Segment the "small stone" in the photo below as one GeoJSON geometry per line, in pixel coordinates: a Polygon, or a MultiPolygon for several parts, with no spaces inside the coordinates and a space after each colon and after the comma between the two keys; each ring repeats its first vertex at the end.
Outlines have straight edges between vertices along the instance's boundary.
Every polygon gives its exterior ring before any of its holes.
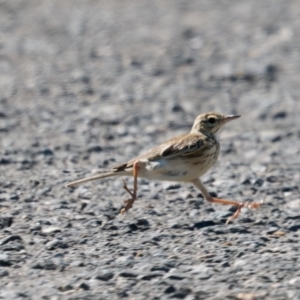
{"type": "Polygon", "coordinates": [[[137,278],[137,279],[146,280],[152,280],[153,278],[162,277],[164,274],[160,272],[154,272],[147,274],[143,275],[139,275],[137,278]]]}
{"type": "Polygon", "coordinates": [[[9,236],[0,240],[0,245],[3,245],[8,243],[12,241],[22,241],[22,238],[20,236],[16,235],[12,235],[10,236],[9,236]]]}
{"type": "Polygon", "coordinates": [[[185,110],[182,108],[183,107],[178,104],[174,104],[172,107],[172,112],[182,112],[185,110]]]}
{"type": "Polygon", "coordinates": [[[100,273],[95,276],[95,279],[103,281],[108,281],[114,277],[114,273],[112,272],[102,272],[104,273],[100,273]]]}
{"type": "Polygon", "coordinates": [[[71,263],[70,264],[71,267],[83,267],[84,266],[84,262],[80,260],[75,260],[77,261],[74,261],[71,263]]]}
{"type": "Polygon", "coordinates": [[[264,182],[263,179],[258,179],[254,182],[254,186],[261,187],[262,186],[264,182]]]}
{"type": "Polygon", "coordinates": [[[227,261],[223,262],[220,264],[221,269],[222,268],[230,267],[230,263],[227,261]]]}
{"type": "Polygon", "coordinates": [[[54,154],[52,150],[48,149],[44,149],[44,150],[38,152],[38,154],[41,154],[45,156],[53,156],[54,154]]]}
{"type": "Polygon", "coordinates": [[[180,289],[178,292],[174,293],[172,297],[174,298],[181,299],[186,299],[187,296],[192,292],[191,289],[187,288],[182,288],[184,289],[180,289]]]}
{"type": "Polygon", "coordinates": [[[239,259],[241,260],[237,260],[233,263],[233,267],[238,268],[238,267],[242,267],[248,264],[249,263],[245,260],[243,260],[239,259]]]}
{"type": "Polygon", "coordinates": [[[34,269],[40,269],[51,270],[55,270],[57,269],[57,265],[52,262],[51,260],[47,259],[43,260],[42,260],[34,262],[31,264],[31,268],[34,269]]]}
{"type": "Polygon", "coordinates": [[[281,111],[277,112],[277,113],[273,115],[273,119],[283,119],[287,117],[287,113],[284,111],[281,111]]]}
{"type": "Polygon", "coordinates": [[[7,254],[3,253],[4,254],[0,253],[0,267],[2,267],[11,266],[12,264],[9,259],[9,256],[7,254]]]}
{"type": "Polygon", "coordinates": [[[273,235],[278,237],[282,237],[282,236],[286,235],[286,232],[279,230],[274,232],[273,231],[273,235]]]}
{"type": "Polygon", "coordinates": [[[176,288],[172,285],[171,285],[165,289],[164,293],[169,294],[176,292],[176,288]]]}
{"type": "Polygon", "coordinates": [[[184,38],[189,39],[191,39],[195,37],[196,35],[195,30],[192,28],[186,28],[183,32],[182,34],[184,38]]]}
{"type": "Polygon", "coordinates": [[[295,232],[299,230],[300,228],[300,224],[296,224],[298,225],[294,225],[288,228],[289,231],[295,232]]]}
{"type": "MultiPolygon", "coordinates": [[[[11,217],[0,217],[0,229],[2,229],[6,227],[10,227],[11,226],[13,222],[13,218],[11,217]]],[[[0,241],[0,246],[1,244],[1,239],[0,241]]]]}
{"type": "Polygon", "coordinates": [[[43,227],[42,232],[47,234],[50,233],[56,232],[60,232],[62,230],[58,227],[52,226],[48,227],[44,228],[43,227]]]}
{"type": "Polygon", "coordinates": [[[276,142],[280,140],[281,136],[279,131],[271,130],[263,130],[259,132],[260,136],[260,139],[264,142],[276,142]]]}
{"type": "Polygon", "coordinates": [[[181,187],[181,185],[177,183],[171,183],[167,182],[162,184],[164,185],[163,186],[165,190],[171,190],[180,189],[181,187]]]}
{"type": "Polygon", "coordinates": [[[6,251],[14,251],[19,252],[23,250],[24,250],[24,245],[20,242],[16,241],[16,242],[9,243],[1,248],[3,249],[1,250],[6,251]]]}
{"type": "Polygon", "coordinates": [[[247,293],[238,293],[236,296],[237,299],[240,300],[250,300],[263,299],[264,297],[262,296],[265,296],[261,294],[247,293]]]}
{"type": "Polygon", "coordinates": [[[167,265],[163,265],[163,264],[161,265],[157,265],[152,267],[151,270],[152,271],[159,271],[170,272],[168,271],[172,268],[167,265]]]}
{"type": "Polygon", "coordinates": [[[4,269],[0,269],[0,279],[2,277],[9,276],[9,272],[8,271],[4,269]]]}
{"type": "Polygon", "coordinates": [[[272,234],[277,231],[278,231],[278,227],[274,226],[273,226],[269,228],[266,233],[268,234],[272,234]]]}
{"type": "Polygon", "coordinates": [[[193,270],[192,268],[191,273],[198,279],[199,279],[203,280],[208,279],[212,276],[212,270],[209,268],[201,264],[199,265],[193,266],[193,270]]]}
{"type": "Polygon", "coordinates": [[[282,192],[284,193],[296,191],[298,190],[298,187],[296,186],[285,186],[282,188],[282,192]]]}
{"type": "Polygon", "coordinates": [[[206,220],[194,223],[193,228],[195,229],[199,229],[211,226],[217,225],[214,221],[210,220],[204,221],[206,220]]]}
{"type": "Polygon", "coordinates": [[[279,70],[278,66],[277,66],[273,64],[268,64],[265,68],[265,76],[266,80],[270,81],[271,82],[276,81],[278,76],[279,70]]]}
{"type": "Polygon", "coordinates": [[[169,273],[165,275],[164,276],[165,279],[178,280],[182,280],[186,278],[187,277],[183,274],[175,273],[169,273]]]}
{"type": "Polygon", "coordinates": [[[240,222],[238,223],[253,223],[254,221],[254,220],[248,217],[240,217],[238,221],[240,222]]]}
{"type": "Polygon", "coordinates": [[[248,229],[245,227],[236,225],[232,225],[234,226],[229,228],[229,232],[234,233],[241,233],[239,234],[249,233],[248,229]]]}
{"type": "Polygon", "coordinates": [[[49,250],[54,250],[58,248],[62,248],[63,249],[68,248],[68,245],[62,241],[57,239],[53,239],[55,240],[49,241],[46,245],[46,249],[49,250]]]}
{"type": "Polygon", "coordinates": [[[286,203],[285,206],[292,209],[299,209],[300,207],[300,199],[295,199],[297,200],[293,200],[286,203]]]}
{"type": "Polygon", "coordinates": [[[288,283],[290,284],[288,285],[295,285],[299,286],[300,282],[300,277],[296,277],[291,279],[290,279],[288,283]]]}
{"type": "Polygon", "coordinates": [[[244,179],[241,183],[241,184],[246,185],[251,185],[251,179],[249,178],[244,179]]]}
{"type": "Polygon", "coordinates": [[[0,165],[6,165],[12,163],[12,162],[9,158],[3,157],[1,157],[0,160],[0,165]]]}
{"type": "Polygon", "coordinates": [[[30,232],[32,232],[41,231],[42,227],[40,226],[42,225],[36,224],[31,227],[30,228],[30,232]]]}
{"type": "Polygon", "coordinates": [[[95,152],[97,153],[102,151],[103,150],[101,146],[97,145],[96,145],[89,147],[87,151],[90,153],[95,152]]]}
{"type": "Polygon", "coordinates": [[[133,256],[121,256],[116,259],[116,263],[125,263],[125,262],[127,263],[133,261],[134,257],[133,259],[133,256]]]}
{"type": "Polygon", "coordinates": [[[73,286],[69,284],[65,284],[67,285],[64,285],[57,288],[62,292],[66,292],[72,290],[74,290],[73,286]]]}
{"type": "Polygon", "coordinates": [[[193,209],[189,212],[189,216],[192,217],[194,217],[200,214],[199,210],[197,209],[193,209]]]}
{"type": "Polygon", "coordinates": [[[277,182],[279,181],[278,177],[274,176],[269,176],[266,178],[266,182],[267,181],[272,183],[277,182]]]}
{"type": "Polygon", "coordinates": [[[77,286],[77,289],[88,290],[90,289],[90,287],[87,283],[83,282],[81,283],[77,286]]]}
{"type": "Polygon", "coordinates": [[[15,201],[19,200],[19,196],[16,194],[9,194],[9,199],[15,201]]]}
{"type": "Polygon", "coordinates": [[[134,278],[138,276],[139,275],[133,272],[128,271],[124,271],[120,273],[119,274],[120,277],[130,278],[134,278]]]}
{"type": "Polygon", "coordinates": [[[38,190],[36,193],[38,196],[43,196],[50,192],[51,191],[51,187],[46,187],[46,188],[38,190]]]}

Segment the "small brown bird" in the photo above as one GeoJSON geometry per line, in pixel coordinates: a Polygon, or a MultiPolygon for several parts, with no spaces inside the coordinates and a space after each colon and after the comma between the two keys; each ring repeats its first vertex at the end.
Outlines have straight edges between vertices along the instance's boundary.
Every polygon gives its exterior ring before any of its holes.
{"type": "Polygon", "coordinates": [[[115,176],[133,176],[134,180],[134,184],[133,191],[130,191],[123,179],[124,184],[123,188],[130,194],[130,198],[125,201],[126,205],[120,213],[123,213],[131,208],[137,197],[137,191],[138,187],[137,180],[138,177],[145,178],[151,180],[182,182],[191,182],[195,187],[199,189],[206,200],[213,203],[217,203],[225,205],[232,205],[237,207],[236,212],[227,220],[226,224],[238,217],[242,208],[245,207],[254,209],[260,207],[263,202],[240,202],[212,197],[208,192],[199,178],[209,170],[217,161],[220,149],[220,146],[216,136],[219,130],[227,123],[240,117],[239,115],[225,115],[218,113],[211,112],[199,115],[195,120],[190,133],[184,134],[174,138],[127,162],[112,168],[110,172],[105,173],[82,179],[72,182],[65,186],[68,187],[94,180],[115,176]]]}

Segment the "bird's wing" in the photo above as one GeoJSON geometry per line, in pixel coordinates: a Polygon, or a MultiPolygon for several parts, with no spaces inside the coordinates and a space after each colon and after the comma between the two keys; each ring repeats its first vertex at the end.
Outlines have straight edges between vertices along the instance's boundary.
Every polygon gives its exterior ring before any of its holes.
{"type": "Polygon", "coordinates": [[[195,134],[189,133],[174,138],[164,143],[137,157],[131,160],[126,163],[113,167],[112,170],[117,171],[121,171],[128,168],[131,168],[135,162],[139,160],[146,159],[149,161],[153,161],[157,160],[161,158],[171,159],[175,157],[191,157],[199,155],[199,151],[203,150],[205,143],[205,136],[200,134],[195,134]]]}

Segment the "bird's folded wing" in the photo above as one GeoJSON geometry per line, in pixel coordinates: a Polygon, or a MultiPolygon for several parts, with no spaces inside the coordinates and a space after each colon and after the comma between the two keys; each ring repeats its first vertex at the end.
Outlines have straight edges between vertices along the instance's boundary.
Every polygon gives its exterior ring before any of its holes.
{"type": "Polygon", "coordinates": [[[197,134],[193,134],[189,133],[190,134],[185,134],[174,138],[164,143],[137,157],[125,163],[112,168],[112,170],[119,171],[132,167],[136,161],[145,159],[149,161],[153,161],[157,160],[161,158],[169,158],[171,159],[177,157],[189,157],[198,156],[200,150],[201,152],[205,143],[205,137],[201,135],[197,134]]]}
{"type": "Polygon", "coordinates": [[[185,142],[181,141],[180,143],[176,144],[171,144],[166,147],[161,151],[160,156],[164,158],[170,158],[183,156],[184,157],[191,157],[199,155],[199,151],[202,147],[203,146],[203,142],[202,138],[197,140],[188,140],[185,142]]]}

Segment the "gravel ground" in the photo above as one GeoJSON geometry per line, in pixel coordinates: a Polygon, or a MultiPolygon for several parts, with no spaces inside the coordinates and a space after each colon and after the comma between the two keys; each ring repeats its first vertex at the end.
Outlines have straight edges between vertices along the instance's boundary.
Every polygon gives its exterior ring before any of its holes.
{"type": "Polygon", "coordinates": [[[0,167],[0,299],[187,299],[236,299],[243,300],[266,299],[300,299],[300,172],[300,86],[299,82],[300,64],[300,6],[297,0],[228,1],[206,0],[200,1],[160,0],[60,1],[8,0],[0,2],[0,167]],[[209,190],[217,196],[241,200],[265,200],[264,206],[256,211],[243,210],[240,218],[230,225],[223,225],[233,210],[206,202],[192,186],[139,180],[139,200],[126,216],[118,215],[126,196],[119,178],[84,184],[75,189],[64,189],[64,184],[74,179],[108,169],[174,136],[188,131],[197,115],[211,110],[224,113],[239,113],[243,117],[225,126],[221,136],[221,154],[218,164],[202,178],[209,190]]]}

